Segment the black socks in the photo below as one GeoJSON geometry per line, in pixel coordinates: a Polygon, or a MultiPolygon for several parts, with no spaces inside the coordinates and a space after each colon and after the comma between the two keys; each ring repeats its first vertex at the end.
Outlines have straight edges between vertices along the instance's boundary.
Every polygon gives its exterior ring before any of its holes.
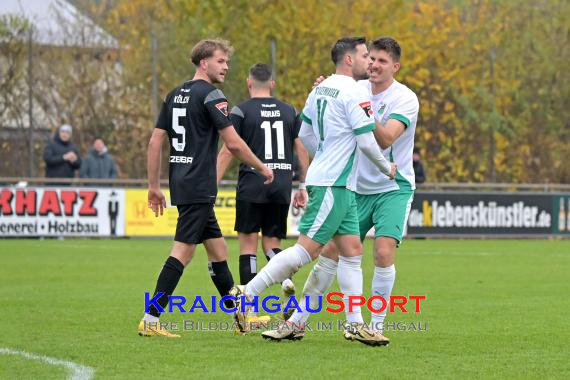
{"type": "MultiPolygon", "coordinates": [[[[208,265],[211,278],[219,293],[222,297],[229,294],[229,290],[233,287],[234,283],[233,278],[228,266],[227,261],[223,261],[221,262],[208,262],[208,265]]],[[[224,303],[227,308],[234,308],[233,301],[227,299],[224,303]]]]}
{"type": "Polygon", "coordinates": [[[265,253],[265,258],[266,256],[267,261],[269,261],[277,254],[282,251],[280,248],[274,248],[265,253]]]}
{"type": "MultiPolygon", "coordinates": [[[[165,292],[156,302],[164,309],[168,304],[169,300],[168,296],[172,295],[184,270],[184,265],[177,259],[169,255],[159,275],[154,295],[160,292],[165,292]]],[[[160,314],[155,306],[151,304],[149,307],[149,314],[155,317],[159,317],[160,314]]]]}
{"type": "Polygon", "coordinates": [[[253,279],[257,273],[257,256],[254,252],[253,254],[244,254],[240,255],[239,260],[239,265],[240,281],[241,285],[245,285],[253,279]]]}

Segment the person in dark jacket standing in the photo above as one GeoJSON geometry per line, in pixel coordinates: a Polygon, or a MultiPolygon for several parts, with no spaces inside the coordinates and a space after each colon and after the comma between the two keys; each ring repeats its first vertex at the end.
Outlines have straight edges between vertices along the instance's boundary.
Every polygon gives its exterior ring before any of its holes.
{"type": "Polygon", "coordinates": [[[81,165],[81,159],[77,147],[71,142],[72,130],[72,126],[65,124],[59,128],[58,132],[54,135],[53,139],[45,148],[43,157],[46,164],[46,178],[73,178],[75,175],[75,171],[79,169],[81,165]]]}
{"type": "Polygon", "coordinates": [[[426,173],[423,165],[421,161],[420,153],[420,149],[416,147],[416,148],[413,149],[413,167],[415,175],[415,182],[418,183],[424,183],[426,180],[426,173]]]}
{"type": "Polygon", "coordinates": [[[102,139],[98,138],[94,140],[93,147],[83,161],[80,171],[80,178],[98,178],[100,179],[117,178],[117,173],[116,166],[114,161],[102,139]]]}

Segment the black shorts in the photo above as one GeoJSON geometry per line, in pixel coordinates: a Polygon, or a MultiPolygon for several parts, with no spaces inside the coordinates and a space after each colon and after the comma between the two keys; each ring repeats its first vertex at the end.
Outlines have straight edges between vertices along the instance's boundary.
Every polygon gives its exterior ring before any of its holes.
{"type": "Polygon", "coordinates": [[[243,233],[252,233],[261,231],[263,236],[274,237],[281,239],[285,239],[287,235],[287,220],[289,209],[289,204],[267,203],[254,203],[237,199],[236,202],[236,214],[235,231],[243,233]]]}
{"type": "Polygon", "coordinates": [[[175,241],[191,244],[197,244],[201,243],[205,240],[223,237],[214,212],[214,205],[209,203],[197,203],[199,204],[178,205],[178,218],[175,236],[175,241]]]}

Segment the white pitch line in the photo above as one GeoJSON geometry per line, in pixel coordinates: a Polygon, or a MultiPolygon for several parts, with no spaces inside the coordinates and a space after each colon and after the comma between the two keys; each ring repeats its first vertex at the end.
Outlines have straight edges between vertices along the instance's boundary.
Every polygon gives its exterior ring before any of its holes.
{"type": "Polygon", "coordinates": [[[0,354],[15,355],[23,357],[27,359],[32,360],[42,361],[51,365],[62,366],[70,370],[71,372],[68,378],[71,380],[89,380],[93,375],[95,371],[93,368],[77,364],[70,361],[67,361],[40,355],[33,354],[22,351],[14,350],[0,347],[0,354]]]}

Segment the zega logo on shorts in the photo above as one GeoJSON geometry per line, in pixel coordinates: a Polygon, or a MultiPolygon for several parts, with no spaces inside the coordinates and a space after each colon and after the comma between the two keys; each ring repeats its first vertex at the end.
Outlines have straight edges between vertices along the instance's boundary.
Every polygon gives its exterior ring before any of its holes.
{"type": "Polygon", "coordinates": [[[366,102],[360,103],[359,105],[363,110],[367,116],[368,117],[372,117],[373,113],[370,100],[366,102]]]}
{"type": "Polygon", "coordinates": [[[223,115],[227,117],[228,115],[228,111],[227,106],[228,108],[228,103],[224,101],[224,102],[217,103],[215,106],[223,115]]]}

